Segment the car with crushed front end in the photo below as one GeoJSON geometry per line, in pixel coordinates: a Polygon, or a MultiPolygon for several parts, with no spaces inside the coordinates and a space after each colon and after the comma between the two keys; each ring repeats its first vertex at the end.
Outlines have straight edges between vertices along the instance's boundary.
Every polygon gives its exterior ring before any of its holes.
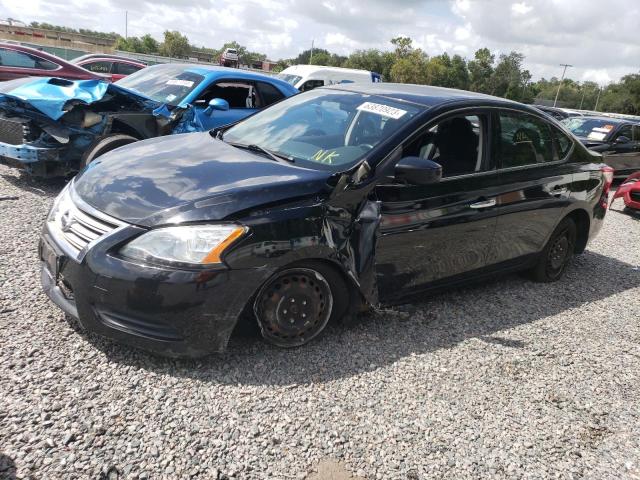
{"type": "Polygon", "coordinates": [[[568,119],[562,122],[565,127],[575,135],[590,149],[603,155],[603,161],[615,170],[615,179],[623,179],[632,173],[640,171],[640,122],[620,118],[592,116],[585,116],[568,119]]]}
{"type": "Polygon", "coordinates": [[[298,93],[294,87],[273,77],[252,72],[215,66],[180,64],[163,64],[145,68],[114,83],[97,80],[72,81],[60,78],[26,78],[0,83],[0,161],[23,169],[37,177],[67,176],[76,172],[102,154],[122,146],[142,139],[179,133],[202,131],[238,121],[277,101],[298,93]]]}
{"type": "Polygon", "coordinates": [[[253,318],[267,342],[284,347],[301,346],[318,335],[330,321],[349,317],[369,307],[419,298],[424,292],[508,271],[525,270],[534,281],[558,281],[573,254],[581,253],[601,227],[608,205],[612,171],[554,120],[532,108],[511,101],[473,93],[433,87],[374,83],[323,87],[291,97],[232,126],[205,132],[146,140],[103,155],[73,179],[55,201],[43,229],[40,245],[42,286],[52,300],[87,329],[121,342],[168,355],[196,356],[223,350],[239,318],[253,318]]]}

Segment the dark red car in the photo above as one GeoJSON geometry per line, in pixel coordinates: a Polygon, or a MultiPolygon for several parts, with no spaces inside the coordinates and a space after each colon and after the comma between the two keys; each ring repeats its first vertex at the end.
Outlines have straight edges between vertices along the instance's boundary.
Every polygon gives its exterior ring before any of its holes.
{"type": "Polygon", "coordinates": [[[125,57],[105,54],[87,54],[72,60],[72,63],[79,66],[94,73],[107,75],[111,77],[111,81],[114,82],[121,79],[146,67],[145,63],[125,57]]]}
{"type": "Polygon", "coordinates": [[[101,75],[87,70],[77,65],[75,65],[61,58],[43,51],[21,45],[6,43],[0,43],[0,81],[4,81],[24,77],[35,76],[58,77],[74,80],[97,79],[109,80],[110,76],[101,75]]]}

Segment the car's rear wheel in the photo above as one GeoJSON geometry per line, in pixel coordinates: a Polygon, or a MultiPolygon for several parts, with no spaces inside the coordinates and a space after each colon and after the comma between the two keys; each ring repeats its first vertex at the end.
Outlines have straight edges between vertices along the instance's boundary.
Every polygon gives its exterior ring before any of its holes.
{"type": "Polygon", "coordinates": [[[260,290],[255,300],[254,311],[263,337],[267,342],[280,347],[296,347],[305,344],[321,333],[331,319],[339,319],[346,311],[348,305],[349,293],[346,285],[340,274],[331,267],[318,262],[284,269],[270,278],[260,290]]]}
{"type": "Polygon", "coordinates": [[[80,168],[84,168],[90,163],[98,157],[110,151],[120,147],[134,142],[138,140],[134,137],[123,134],[112,134],[110,135],[102,136],[93,141],[81,157],[80,168]]]}
{"type": "Polygon", "coordinates": [[[531,277],[534,281],[543,282],[552,282],[561,278],[566,268],[574,253],[576,242],[577,231],[575,222],[570,218],[565,218],[556,228],[544,249],[540,258],[537,264],[530,272],[531,277]]]}

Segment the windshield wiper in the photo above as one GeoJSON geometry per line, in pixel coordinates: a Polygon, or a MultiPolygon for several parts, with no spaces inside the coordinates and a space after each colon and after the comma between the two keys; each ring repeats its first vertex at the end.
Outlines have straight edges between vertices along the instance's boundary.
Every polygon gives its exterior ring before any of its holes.
{"type": "Polygon", "coordinates": [[[246,145],[237,143],[227,142],[230,145],[239,148],[250,150],[250,151],[262,153],[268,156],[275,161],[285,160],[291,163],[295,163],[294,159],[285,155],[273,152],[259,145],[255,144],[246,145]]]}

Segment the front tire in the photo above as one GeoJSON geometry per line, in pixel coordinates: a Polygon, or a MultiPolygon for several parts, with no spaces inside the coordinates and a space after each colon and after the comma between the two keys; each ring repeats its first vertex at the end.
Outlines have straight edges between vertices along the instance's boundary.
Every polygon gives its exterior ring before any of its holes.
{"type": "Polygon", "coordinates": [[[80,168],[84,168],[90,163],[98,157],[110,151],[120,147],[134,142],[138,140],[134,137],[123,134],[112,134],[104,136],[98,138],[92,142],[82,156],[80,163],[80,168]]]}
{"type": "Polygon", "coordinates": [[[319,263],[291,267],[279,272],[269,279],[259,291],[254,304],[254,312],[263,337],[268,343],[285,348],[297,347],[306,344],[322,332],[330,320],[337,320],[345,314],[348,305],[349,293],[346,285],[340,274],[329,266],[319,263]]]}
{"type": "Polygon", "coordinates": [[[570,218],[565,218],[556,228],[544,249],[536,266],[530,272],[531,279],[538,282],[553,282],[559,280],[563,275],[567,265],[574,254],[576,241],[577,231],[575,222],[570,218]]]}

